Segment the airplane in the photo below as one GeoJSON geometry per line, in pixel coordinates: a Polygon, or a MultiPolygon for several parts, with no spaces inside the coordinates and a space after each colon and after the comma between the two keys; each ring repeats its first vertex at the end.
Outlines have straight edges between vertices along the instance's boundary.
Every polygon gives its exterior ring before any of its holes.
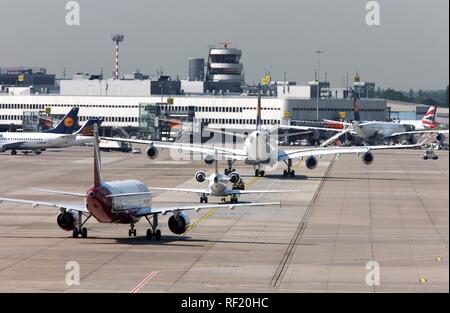
{"type": "Polygon", "coordinates": [[[11,149],[11,155],[16,155],[18,150],[33,151],[37,154],[41,154],[46,148],[56,144],[63,144],[71,140],[73,136],[72,133],[74,128],[78,122],[78,114],[79,108],[74,107],[64,116],[55,128],[41,133],[33,132],[28,133],[12,132],[0,132],[0,152],[4,152],[11,149]]]}
{"type": "Polygon", "coordinates": [[[238,203],[238,196],[248,194],[286,193],[295,192],[300,192],[300,190],[243,190],[236,188],[229,188],[229,183],[236,185],[241,182],[241,178],[238,172],[234,171],[227,175],[219,173],[218,168],[217,156],[214,161],[215,165],[215,172],[208,177],[204,171],[199,171],[195,173],[195,178],[197,182],[202,183],[208,180],[208,189],[198,189],[176,188],[150,188],[154,190],[172,191],[181,192],[192,193],[200,195],[200,203],[208,203],[208,196],[222,197],[222,201],[226,202],[226,197],[230,197],[229,202],[232,203],[238,203]]]}
{"type": "Polygon", "coordinates": [[[186,231],[190,224],[189,216],[184,212],[191,210],[196,212],[203,209],[222,208],[233,209],[237,207],[279,205],[281,204],[275,202],[259,203],[219,204],[200,205],[196,204],[183,206],[164,207],[160,208],[152,207],[152,193],[144,183],[137,180],[105,181],[103,178],[101,157],[99,148],[98,125],[94,124],[94,158],[93,185],[84,193],[42,189],[34,189],[47,193],[74,197],[83,200],[76,204],[69,203],[7,198],[0,198],[0,202],[7,202],[32,205],[34,207],[42,206],[58,208],[60,213],[57,217],[57,225],[65,231],[72,231],[73,238],[87,238],[88,232],[85,223],[93,216],[98,222],[103,223],[130,224],[128,235],[136,237],[135,224],[143,217],[147,219],[151,228],[147,229],[146,239],[151,240],[154,236],[156,240],[161,240],[161,231],[158,227],[158,221],[159,215],[172,214],[168,220],[168,227],[174,234],[182,234],[186,231]]]}
{"type": "Polygon", "coordinates": [[[222,157],[228,161],[228,166],[224,172],[226,176],[233,171],[232,165],[237,161],[242,161],[248,165],[253,165],[255,170],[255,176],[265,176],[265,170],[266,166],[273,166],[282,160],[288,168],[282,172],[284,177],[295,177],[295,172],[292,168],[293,160],[299,158],[306,158],[306,167],[311,170],[317,167],[318,163],[318,157],[320,158],[324,155],[330,155],[353,154],[362,155],[362,160],[364,164],[369,165],[374,161],[373,150],[391,149],[400,148],[413,148],[418,146],[416,145],[388,146],[373,146],[341,147],[327,148],[323,147],[315,148],[306,148],[298,150],[278,150],[278,144],[272,133],[278,126],[270,130],[264,130],[261,126],[261,92],[259,92],[258,97],[256,125],[256,130],[247,135],[241,135],[245,138],[243,148],[239,149],[233,149],[206,145],[192,144],[169,143],[135,139],[115,138],[103,138],[101,139],[123,142],[129,142],[139,144],[144,144],[149,146],[146,151],[147,156],[151,159],[156,159],[159,153],[158,148],[166,148],[181,151],[185,151],[198,152],[204,155],[204,162],[211,165],[216,156],[222,157]]]}
{"type": "Polygon", "coordinates": [[[68,134],[67,129],[73,126],[75,118],[74,114],[77,114],[78,108],[76,110],[72,109],[60,122],[55,129],[41,133],[25,133],[13,132],[15,133],[6,132],[0,133],[0,152],[4,152],[11,149],[11,155],[16,155],[18,150],[33,151],[38,155],[40,154],[48,148],[63,148],[88,143],[93,141],[92,132],[93,123],[97,123],[101,124],[102,120],[94,118],[89,119],[77,132],[68,134]]]}
{"type": "MultiPolygon", "coordinates": [[[[362,139],[371,142],[387,142],[385,141],[397,142],[404,138],[405,138],[411,143],[415,142],[414,136],[422,134],[433,133],[437,134],[436,139],[439,141],[445,141],[445,134],[448,133],[448,130],[437,129],[437,123],[435,123],[436,107],[432,106],[421,120],[409,120],[389,122],[375,121],[360,122],[355,120],[351,123],[324,120],[327,122],[331,122],[341,124],[346,127],[344,130],[334,130],[339,133],[335,137],[339,137],[346,133],[350,132],[351,134],[359,136],[362,139]]],[[[307,127],[302,127],[301,129],[309,128],[307,127]]]]}

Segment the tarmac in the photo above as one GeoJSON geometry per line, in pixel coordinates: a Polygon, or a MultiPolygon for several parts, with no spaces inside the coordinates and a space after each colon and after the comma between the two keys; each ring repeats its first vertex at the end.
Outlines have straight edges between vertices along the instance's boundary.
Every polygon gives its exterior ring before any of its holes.
{"type": "MultiPolygon", "coordinates": [[[[297,177],[282,178],[283,164],[263,178],[253,178],[253,167],[236,164],[236,170],[240,172],[249,189],[296,189],[296,193],[241,196],[241,201],[282,202],[274,206],[211,210],[190,213],[192,227],[182,236],[172,234],[167,226],[168,215],[160,218],[162,241],[147,241],[144,236],[149,223],[144,219],[137,224],[138,237],[128,237],[128,225],[101,224],[92,219],[86,223],[90,237],[75,239],[56,225],[58,209],[7,203],[0,204],[0,292],[150,292],[445,292],[449,293],[449,160],[447,151],[438,151],[439,160],[422,160],[419,150],[375,151],[375,162],[369,166],[364,165],[359,156],[323,157],[315,170],[308,170],[301,160],[295,163],[297,177]],[[79,265],[79,285],[73,283],[73,264],[79,265]]],[[[30,189],[37,187],[84,193],[92,183],[92,147],[74,147],[66,149],[46,151],[39,155],[11,155],[0,152],[0,197],[76,202],[77,198],[51,195],[30,189]]],[[[167,151],[162,151],[156,160],[150,160],[144,155],[116,152],[102,152],[104,180],[139,179],[151,187],[178,187],[203,188],[207,186],[194,181],[194,173],[199,170],[214,171],[201,161],[172,161],[167,151]]],[[[157,192],[153,199],[153,206],[159,207],[199,202],[199,196],[172,192],[157,192]]],[[[210,202],[221,203],[219,198],[210,198],[210,202]]]]}

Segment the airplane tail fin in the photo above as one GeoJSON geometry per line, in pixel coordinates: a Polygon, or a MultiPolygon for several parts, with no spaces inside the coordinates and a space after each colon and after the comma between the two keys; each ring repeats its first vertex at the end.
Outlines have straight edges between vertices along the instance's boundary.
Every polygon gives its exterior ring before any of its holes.
{"type": "Polygon", "coordinates": [[[354,120],[359,122],[361,121],[360,116],[360,98],[357,92],[356,92],[351,88],[350,87],[351,96],[353,100],[353,104],[354,120]]]}
{"type": "Polygon", "coordinates": [[[261,92],[262,91],[258,90],[258,97],[257,108],[256,125],[256,129],[258,132],[261,128],[261,92]]]}
{"type": "Polygon", "coordinates": [[[57,125],[55,128],[45,131],[45,133],[66,134],[72,134],[74,130],[74,129],[78,124],[78,116],[79,108],[77,107],[73,107],[61,120],[57,125]]]}
{"type": "Polygon", "coordinates": [[[435,106],[430,106],[429,110],[427,112],[422,119],[422,123],[425,125],[430,126],[434,126],[435,122],[436,115],[437,111],[437,107],[435,106]]]}
{"type": "Polygon", "coordinates": [[[102,168],[100,151],[99,144],[98,125],[94,123],[93,127],[94,143],[94,187],[98,186],[102,183],[103,179],[102,174],[102,168]]]}
{"type": "Polygon", "coordinates": [[[95,123],[99,128],[104,120],[100,118],[91,118],[74,134],[77,135],[87,136],[91,137],[94,136],[94,127],[95,123]]]}

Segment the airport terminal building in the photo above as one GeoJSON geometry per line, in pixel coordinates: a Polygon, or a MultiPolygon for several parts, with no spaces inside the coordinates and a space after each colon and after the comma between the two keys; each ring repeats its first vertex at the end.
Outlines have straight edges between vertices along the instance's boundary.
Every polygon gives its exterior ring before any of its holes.
{"type": "MultiPolygon", "coordinates": [[[[186,117],[207,124],[212,128],[253,129],[255,124],[257,100],[256,96],[229,95],[225,96],[213,95],[198,95],[194,96],[180,95],[168,96],[160,95],[140,97],[136,96],[85,96],[77,95],[73,96],[65,95],[0,95],[0,127],[4,130],[21,128],[24,112],[35,111],[44,111],[56,115],[62,115],[68,112],[71,107],[79,107],[80,122],[84,122],[90,117],[102,117],[104,121],[103,126],[107,128],[121,127],[130,130],[138,130],[143,111],[141,107],[158,108],[155,112],[164,111],[165,117],[176,118],[186,117]]],[[[346,119],[353,119],[353,100],[320,99],[318,102],[314,99],[271,97],[262,97],[262,122],[265,127],[278,124],[289,124],[294,120],[316,120],[317,102],[319,106],[319,119],[330,119],[339,120],[344,114],[346,119]]],[[[361,100],[361,118],[367,120],[384,120],[386,116],[386,101],[374,99],[361,100]]]]}

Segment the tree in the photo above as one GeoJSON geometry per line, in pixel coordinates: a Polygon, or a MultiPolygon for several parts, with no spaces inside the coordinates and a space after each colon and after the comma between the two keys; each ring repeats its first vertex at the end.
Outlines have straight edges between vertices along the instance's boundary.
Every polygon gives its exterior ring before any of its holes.
{"type": "Polygon", "coordinates": [[[415,99],[414,98],[414,93],[413,89],[410,89],[408,95],[411,100],[415,99]]]}
{"type": "Polygon", "coordinates": [[[445,104],[446,107],[449,107],[449,85],[447,85],[446,89],[445,104]]]}

